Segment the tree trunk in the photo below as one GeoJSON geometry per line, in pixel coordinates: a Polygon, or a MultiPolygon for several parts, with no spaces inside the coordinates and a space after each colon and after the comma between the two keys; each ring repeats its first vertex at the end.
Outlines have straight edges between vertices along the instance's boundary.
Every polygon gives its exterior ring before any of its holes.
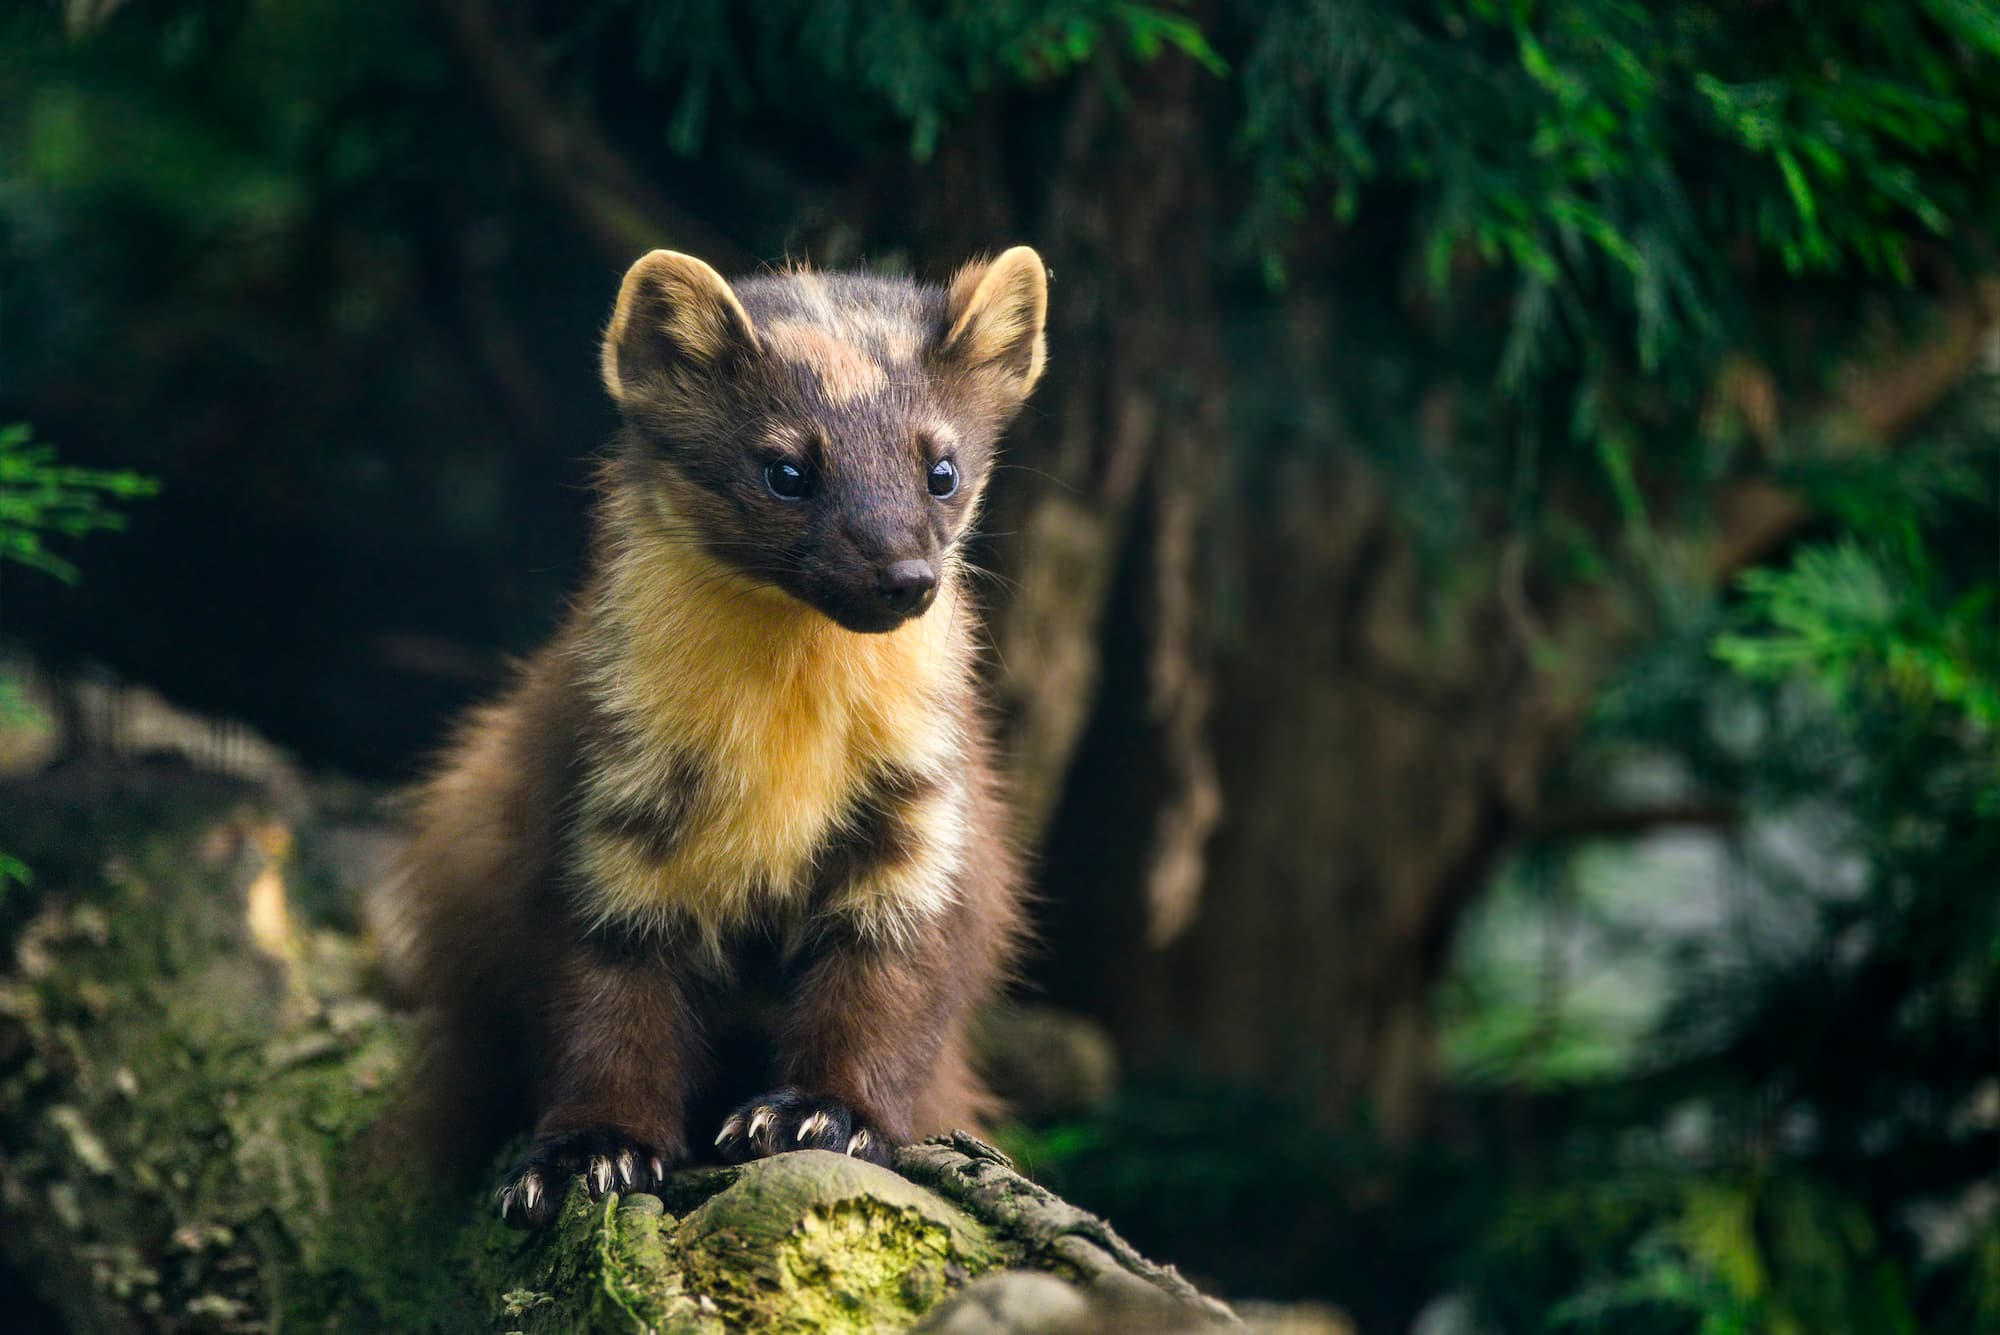
{"type": "Polygon", "coordinates": [[[1391,1131],[1413,1127],[1431,1076],[1430,991],[1446,958],[1451,926],[1484,879],[1506,836],[1521,775],[1537,776],[1545,734],[1525,703],[1532,680],[1496,606],[1468,609],[1444,632],[1427,624],[1411,552],[1363,469],[1350,463],[1320,481],[1309,503],[1286,504],[1246,535],[1242,618],[1216,648],[1213,734],[1226,806],[1190,917],[1166,932],[1146,892],[1166,738],[1133,699],[1142,698],[1148,534],[1131,554],[1119,600],[1128,622],[1076,772],[1087,778],[1057,825],[1048,859],[1085,892],[1081,901],[1052,906],[1065,954],[1057,960],[1054,1000],[1102,1015],[1135,1063],[1195,1054],[1206,1070],[1270,1085],[1311,1084],[1336,1118],[1361,1110],[1391,1131]]]}
{"type": "Polygon", "coordinates": [[[1529,685],[1522,651],[1489,606],[1442,632],[1427,628],[1410,552],[1377,507],[1353,504],[1368,488],[1350,483],[1346,521],[1257,551],[1252,586],[1284,593],[1251,599],[1248,624],[1218,668],[1218,751],[1232,810],[1209,857],[1210,884],[1195,922],[1143,970],[1136,1004],[1190,1034],[1211,1069],[1264,1081],[1303,1073],[1326,1111],[1340,1118],[1363,1111],[1393,1137],[1415,1130],[1433,1074],[1431,999],[1462,910],[1483,886],[1513,824],[1510,774],[1538,777],[1544,742],[1523,710],[1529,685]],[[1318,618],[1299,618],[1299,606],[1321,609],[1318,618]]]}
{"type": "MultiPolygon", "coordinates": [[[[1500,542],[1486,569],[1461,556],[1454,590],[1425,588],[1406,525],[1365,463],[1353,454],[1282,467],[1273,449],[1260,472],[1277,494],[1243,498],[1253,511],[1231,538],[1241,552],[1237,623],[1215,640],[1213,739],[1227,808],[1208,855],[1197,909],[1183,928],[1161,933],[1159,906],[1148,892],[1172,739],[1146,710],[1145,662],[1161,611],[1147,586],[1160,535],[1138,533],[1117,589],[1103,686],[1045,862],[1060,881],[1050,936],[1063,947],[1050,970],[1053,999],[1107,1019],[1130,1061],[1177,1059],[1191,1046],[1202,1068],[1274,1087],[1310,1086],[1332,1118],[1366,1120],[1395,1139],[1419,1130],[1435,1075],[1433,1001],[1458,925],[1513,838],[1538,821],[1547,774],[1577,733],[1594,692],[1643,628],[1643,600],[1606,577],[1530,595],[1500,542]]],[[[1929,337],[1846,376],[1837,401],[1808,405],[1802,438],[1832,437],[1876,449],[1908,431],[1973,369],[2000,313],[1988,283],[1955,294],[1929,337]]],[[[1674,535],[1690,583],[1719,586],[1788,539],[1811,515],[1799,497],[1748,477],[1717,489],[1710,528],[1674,535]]]]}
{"type": "Polygon", "coordinates": [[[1134,1253],[1106,1226],[1020,1178],[999,1154],[962,1135],[906,1149],[891,1172],[821,1151],[779,1155],[742,1168],[684,1171],[660,1193],[592,1203],[575,1183],[557,1225],[533,1237],[505,1230],[486,1201],[404,1171],[372,1134],[407,1046],[409,1024],[370,997],[365,946],[341,926],[353,904],[325,875],[358,831],[293,825],[232,781],[128,761],[113,769],[79,764],[0,793],[0,826],[54,888],[7,902],[15,966],[0,978],[0,1186],[5,1259],[74,1330],[664,1330],[689,1332],[867,1330],[1194,1330],[1235,1324],[1227,1311],[1134,1253]]]}

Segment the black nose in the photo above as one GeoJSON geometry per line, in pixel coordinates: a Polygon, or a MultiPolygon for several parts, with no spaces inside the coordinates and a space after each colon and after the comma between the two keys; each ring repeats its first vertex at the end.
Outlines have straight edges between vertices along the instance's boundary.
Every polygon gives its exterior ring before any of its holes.
{"type": "Polygon", "coordinates": [[[927,605],[937,585],[936,571],[928,560],[914,559],[894,562],[881,569],[877,577],[877,588],[885,604],[896,613],[907,615],[922,611],[927,605]]]}

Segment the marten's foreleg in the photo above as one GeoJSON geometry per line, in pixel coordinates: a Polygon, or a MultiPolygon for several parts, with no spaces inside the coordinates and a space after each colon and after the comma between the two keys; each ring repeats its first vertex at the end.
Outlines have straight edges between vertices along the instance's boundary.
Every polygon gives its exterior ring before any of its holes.
{"type": "Polygon", "coordinates": [[[797,984],[778,1034],[780,1087],[745,1103],[726,1119],[716,1145],[727,1159],[742,1160],[798,1148],[824,1148],[881,1163],[912,1136],[916,1098],[928,1084],[947,1033],[951,1031],[967,1001],[950,946],[947,921],[940,920],[907,938],[874,938],[847,930],[835,930],[797,984]]]}
{"type": "Polygon", "coordinates": [[[533,1142],[520,1162],[504,1176],[497,1194],[501,1215],[514,1225],[537,1228],[552,1217],[572,1175],[581,1174],[593,1199],[612,1191],[651,1190],[686,1155],[685,1104],[698,1060],[700,1038],[685,980],[657,951],[605,951],[590,936],[569,946],[555,967],[543,1011],[544,1072],[533,1142]]]}

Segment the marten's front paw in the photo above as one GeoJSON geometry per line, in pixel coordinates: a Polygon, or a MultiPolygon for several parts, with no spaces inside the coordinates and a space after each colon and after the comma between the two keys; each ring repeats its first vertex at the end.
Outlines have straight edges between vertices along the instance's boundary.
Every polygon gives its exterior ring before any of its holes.
{"type": "Polygon", "coordinates": [[[495,1197],[502,1218],[513,1227],[538,1228],[552,1220],[571,1178],[580,1175],[593,1200],[612,1192],[650,1191],[665,1180],[669,1157],[611,1127],[593,1127],[536,1138],[521,1161],[502,1180],[495,1197]]]}
{"type": "Polygon", "coordinates": [[[886,1166],[894,1145],[841,1102],[788,1087],[770,1092],[742,1105],[726,1119],[714,1144],[726,1161],[741,1162],[789,1150],[816,1148],[840,1152],[886,1166]]]}

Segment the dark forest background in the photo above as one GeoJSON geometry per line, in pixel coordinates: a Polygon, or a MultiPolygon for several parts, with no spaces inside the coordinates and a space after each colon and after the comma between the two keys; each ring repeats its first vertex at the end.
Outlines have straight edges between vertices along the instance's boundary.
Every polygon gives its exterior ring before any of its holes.
{"type": "Polygon", "coordinates": [[[789,257],[945,276],[971,253],[1033,243],[1053,268],[1050,375],[1013,436],[983,541],[994,692],[1044,901],[1030,991],[1107,1029],[1125,1075],[1108,1105],[1011,1133],[1033,1171],[1229,1295],[1329,1299],[1370,1332],[2000,1330],[2000,601],[2000,12],[1979,0],[1440,0],[998,0],[994,3],[442,0],[68,0],[0,10],[0,426],[0,542],[0,637],[54,671],[113,674],[266,734],[314,769],[387,785],[411,777],[449,718],[548,631],[580,568],[590,457],[613,423],[595,375],[595,341],[626,263],[665,244],[737,273],[789,257]],[[106,487],[126,529],[72,543],[106,487]]]}

